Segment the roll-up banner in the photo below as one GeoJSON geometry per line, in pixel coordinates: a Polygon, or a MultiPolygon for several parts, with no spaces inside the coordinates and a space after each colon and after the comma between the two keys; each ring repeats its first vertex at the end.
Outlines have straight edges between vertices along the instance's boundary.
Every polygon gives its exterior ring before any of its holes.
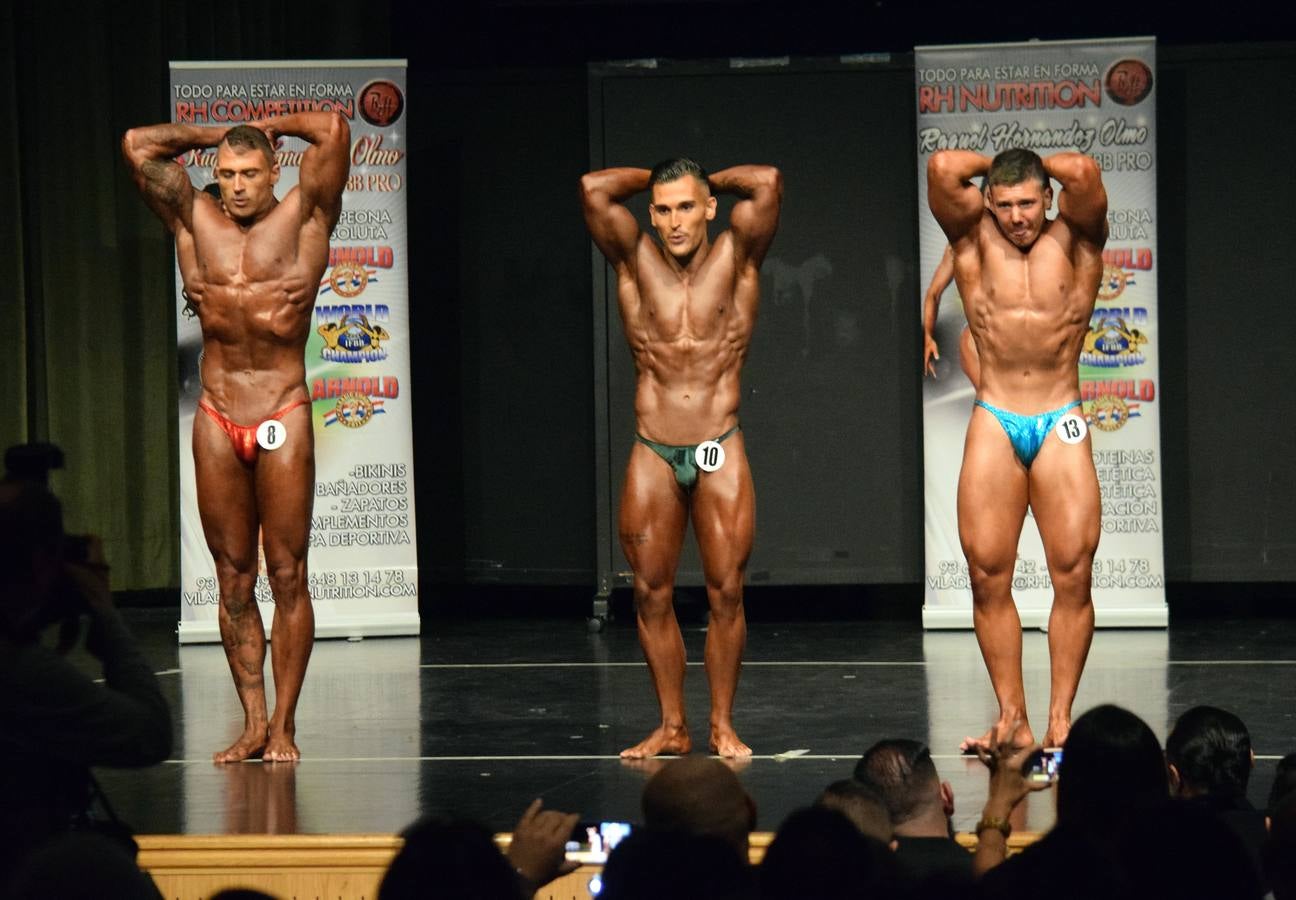
{"type": "MultiPolygon", "coordinates": [[[[1073,150],[1092,156],[1100,165],[1108,198],[1109,238],[1103,254],[1104,272],[1079,362],[1079,381],[1084,415],[1089,423],[1102,500],[1101,538],[1093,568],[1093,597],[1097,626],[1164,627],[1167,622],[1162,541],[1157,272],[1155,40],[1150,38],[920,48],[915,49],[921,285],[928,286],[946,247],[946,238],[928,208],[926,168],[931,154],[942,149],[967,149],[989,156],[1020,146],[1044,155],[1073,150]]],[[[975,393],[959,362],[966,318],[954,283],[944,292],[934,334],[941,353],[935,377],[924,377],[925,569],[923,622],[925,628],[966,628],[972,625],[972,601],[967,564],[959,543],[956,497],[964,439],[975,393]]],[[[1020,540],[1012,590],[1024,628],[1044,625],[1053,595],[1039,533],[1028,513],[1020,540]]]]}
{"type": "MultiPolygon", "coordinates": [[[[316,478],[308,560],[309,588],[314,605],[317,637],[355,637],[419,633],[411,420],[406,175],[406,66],[404,61],[171,62],[170,105],[174,123],[221,127],[298,112],[335,110],[348,120],[351,130],[350,169],[340,218],[331,237],[328,265],[318,288],[305,355],[315,441],[316,478]]],[[[176,266],[181,502],[181,643],[218,641],[218,587],[197,507],[191,442],[193,418],[201,392],[202,333],[197,319],[185,313],[182,279],[176,266]]],[[[275,151],[282,172],[275,193],[282,199],[296,184],[306,142],[294,137],[281,137],[275,151]]],[[[198,189],[212,186],[216,149],[189,151],[178,159],[198,189]]],[[[274,604],[262,553],[255,593],[268,634],[274,604]]]]}

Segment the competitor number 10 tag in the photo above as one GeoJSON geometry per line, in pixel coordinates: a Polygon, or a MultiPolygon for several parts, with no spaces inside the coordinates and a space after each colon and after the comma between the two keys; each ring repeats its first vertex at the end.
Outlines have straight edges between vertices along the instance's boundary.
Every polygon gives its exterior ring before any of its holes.
{"type": "Polygon", "coordinates": [[[709,440],[697,445],[695,452],[695,460],[699,469],[708,472],[714,472],[723,466],[725,459],[725,451],[721,444],[714,440],[709,440]]]}

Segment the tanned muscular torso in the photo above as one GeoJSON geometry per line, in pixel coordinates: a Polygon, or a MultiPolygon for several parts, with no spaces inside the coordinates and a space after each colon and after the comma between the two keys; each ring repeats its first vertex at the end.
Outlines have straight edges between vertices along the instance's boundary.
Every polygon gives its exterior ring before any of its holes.
{"type": "Polygon", "coordinates": [[[634,270],[624,269],[619,276],[618,297],[625,334],[637,367],[635,410],[639,432],[646,438],[669,444],[691,444],[714,438],[737,424],[740,399],[740,374],[749,346],[758,308],[759,274],[754,268],[743,274],[737,272],[732,234],[724,231],[710,247],[706,257],[693,275],[671,266],[659,245],[645,234],[639,239],[634,270]]]}
{"type": "Polygon", "coordinates": [[[305,345],[310,332],[314,301],[328,261],[328,233],[315,217],[302,224],[298,192],[292,192],[254,224],[243,226],[226,216],[218,203],[205,195],[195,197],[192,232],[178,231],[176,244],[184,290],[197,312],[203,335],[202,381],[207,399],[233,422],[258,422],[292,400],[305,396],[305,345]]]}
{"type": "Polygon", "coordinates": [[[1089,325],[1103,268],[1100,248],[1078,239],[1062,219],[1049,221],[1034,244],[1025,252],[1006,239],[997,227],[993,216],[987,212],[967,239],[954,248],[954,272],[981,363],[979,397],[996,406],[1025,414],[1057,408],[1078,396],[1078,359],[1089,325]]]}

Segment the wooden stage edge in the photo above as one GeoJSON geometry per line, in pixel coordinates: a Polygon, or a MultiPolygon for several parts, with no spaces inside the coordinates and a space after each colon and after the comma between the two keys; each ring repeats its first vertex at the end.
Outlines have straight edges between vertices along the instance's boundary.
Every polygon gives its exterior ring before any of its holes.
{"type": "MultiPolygon", "coordinates": [[[[221,890],[238,887],[259,889],[283,900],[375,900],[384,872],[403,844],[401,837],[389,834],[339,834],[321,835],[138,835],[139,865],[150,874],[166,900],[205,900],[221,890]]],[[[602,867],[597,865],[583,865],[577,870],[552,882],[535,895],[538,900],[589,899],[588,882],[602,867]]],[[[773,836],[769,833],[753,833],[749,854],[752,863],[759,863],[773,836]]],[[[1035,833],[1014,833],[1009,841],[1009,851],[1014,853],[1040,837],[1035,833]]],[[[977,843],[974,835],[958,834],[958,842],[972,851],[977,843]]],[[[495,838],[502,849],[506,849],[512,836],[503,833],[495,838]]]]}

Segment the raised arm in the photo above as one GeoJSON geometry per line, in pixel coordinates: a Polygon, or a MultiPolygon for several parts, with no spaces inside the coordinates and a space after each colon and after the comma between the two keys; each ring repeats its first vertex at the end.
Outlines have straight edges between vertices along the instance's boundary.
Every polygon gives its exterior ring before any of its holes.
{"type": "Polygon", "coordinates": [[[1058,200],[1059,215],[1079,235],[1101,249],[1107,238],[1107,198],[1099,166],[1093,158],[1075,151],[1052,155],[1042,161],[1049,176],[1062,184],[1062,190],[1058,200]]]}
{"type": "Polygon", "coordinates": [[[924,303],[922,319],[924,339],[923,360],[923,373],[935,377],[934,360],[939,360],[939,349],[933,337],[941,296],[953,279],[953,257],[951,247],[947,245],[938,264],[924,298],[924,303]]]}
{"type": "Polygon", "coordinates": [[[266,131],[273,146],[278,135],[302,138],[310,145],[305,152],[299,171],[298,189],[301,196],[303,221],[317,214],[325,218],[327,227],[331,230],[339,217],[350,164],[350,130],[345,118],[335,112],[303,112],[247,123],[266,131]]]}
{"type": "Polygon", "coordinates": [[[147,204],[172,232],[192,228],[192,212],[195,190],[184,168],[175,162],[175,158],[188,150],[217,146],[228,129],[221,127],[203,127],[168,124],[131,128],[122,138],[122,151],[135,182],[147,204]]]}
{"type": "Polygon", "coordinates": [[[580,194],[582,209],[587,227],[594,241],[611,265],[617,267],[632,261],[640,234],[638,223],[623,203],[630,197],[647,189],[651,170],[635,168],[611,168],[585,174],[580,180],[580,194]]]}
{"type": "Polygon", "coordinates": [[[991,158],[970,151],[958,150],[945,150],[934,153],[928,163],[928,202],[931,210],[952,245],[969,234],[981,219],[984,209],[984,199],[981,190],[971,179],[988,173],[991,158]]]}
{"type": "Polygon", "coordinates": [[[709,180],[712,192],[734,194],[740,198],[731,211],[729,221],[740,262],[759,267],[776,233],[781,205],[783,184],[780,171],[772,166],[754,165],[739,165],[711,174],[709,180]]]}

